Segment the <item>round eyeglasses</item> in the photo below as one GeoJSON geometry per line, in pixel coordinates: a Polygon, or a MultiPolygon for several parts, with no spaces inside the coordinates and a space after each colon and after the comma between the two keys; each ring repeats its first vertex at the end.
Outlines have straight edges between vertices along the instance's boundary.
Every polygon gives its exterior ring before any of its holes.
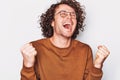
{"type": "Polygon", "coordinates": [[[60,14],[61,17],[64,18],[68,16],[69,14],[73,20],[74,19],[76,18],[76,13],[74,12],[68,12],[64,10],[62,10],[57,13],[55,14],[60,14]]]}

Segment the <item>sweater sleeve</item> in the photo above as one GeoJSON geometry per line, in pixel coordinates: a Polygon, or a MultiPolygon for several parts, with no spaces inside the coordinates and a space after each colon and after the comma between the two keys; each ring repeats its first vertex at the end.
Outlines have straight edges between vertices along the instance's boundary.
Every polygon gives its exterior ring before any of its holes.
{"type": "Polygon", "coordinates": [[[85,72],[84,76],[84,80],[101,80],[103,74],[102,69],[95,68],[93,64],[93,60],[92,51],[90,47],[89,46],[88,51],[87,60],[85,72]]]}
{"type": "Polygon", "coordinates": [[[28,68],[23,65],[23,67],[21,71],[21,80],[36,80],[36,75],[35,74],[34,67],[32,67],[28,68]]]}
{"type": "MultiPolygon", "coordinates": [[[[24,62],[23,65],[23,66],[21,70],[21,80],[37,80],[36,76],[35,67],[36,64],[33,66],[29,68],[24,66],[24,62]]],[[[34,41],[29,43],[33,43],[32,44],[36,49],[37,45],[36,47],[36,42],[34,41]]]]}

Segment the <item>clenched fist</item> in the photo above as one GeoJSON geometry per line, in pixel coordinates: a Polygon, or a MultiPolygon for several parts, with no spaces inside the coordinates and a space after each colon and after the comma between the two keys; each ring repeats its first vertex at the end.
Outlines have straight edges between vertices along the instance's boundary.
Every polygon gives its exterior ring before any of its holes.
{"type": "Polygon", "coordinates": [[[108,49],[106,49],[108,48],[103,45],[99,45],[101,46],[98,46],[98,51],[97,49],[96,56],[94,62],[94,67],[99,68],[101,68],[105,59],[107,58],[110,53],[108,49]]]}
{"type": "Polygon", "coordinates": [[[37,52],[34,47],[33,47],[31,43],[28,43],[26,44],[21,47],[21,51],[23,58],[24,66],[27,67],[32,67],[33,66],[35,61],[35,57],[37,53],[37,52]]]}

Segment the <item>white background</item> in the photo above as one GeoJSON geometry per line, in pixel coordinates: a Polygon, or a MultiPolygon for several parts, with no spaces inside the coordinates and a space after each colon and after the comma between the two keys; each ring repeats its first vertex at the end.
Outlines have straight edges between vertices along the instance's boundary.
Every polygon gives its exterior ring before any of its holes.
{"type": "MultiPolygon", "coordinates": [[[[44,12],[49,8],[50,4],[55,3],[60,0],[0,0],[0,80],[20,80],[20,71],[22,67],[22,56],[20,52],[20,47],[24,44],[31,41],[42,38],[41,32],[38,21],[40,16],[42,12],[44,12]]],[[[77,39],[88,44],[92,47],[93,52],[94,56],[98,45],[103,44],[101,45],[106,45],[109,49],[111,53],[109,57],[107,59],[104,64],[103,70],[104,74],[102,80],[120,80],[119,76],[120,70],[120,51],[119,53],[120,45],[120,39],[119,37],[120,33],[119,29],[120,25],[120,9],[119,0],[77,0],[80,2],[85,6],[86,16],[86,24],[85,31],[80,33],[80,34],[77,39]]]]}

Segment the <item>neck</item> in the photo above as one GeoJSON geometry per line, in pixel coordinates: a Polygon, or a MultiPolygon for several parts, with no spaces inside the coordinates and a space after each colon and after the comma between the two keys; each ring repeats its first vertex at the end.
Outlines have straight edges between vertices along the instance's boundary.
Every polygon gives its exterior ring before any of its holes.
{"type": "Polygon", "coordinates": [[[56,37],[54,36],[50,38],[50,40],[54,46],[55,45],[57,47],[62,48],[66,48],[70,46],[71,42],[71,38],[56,37]]]}

